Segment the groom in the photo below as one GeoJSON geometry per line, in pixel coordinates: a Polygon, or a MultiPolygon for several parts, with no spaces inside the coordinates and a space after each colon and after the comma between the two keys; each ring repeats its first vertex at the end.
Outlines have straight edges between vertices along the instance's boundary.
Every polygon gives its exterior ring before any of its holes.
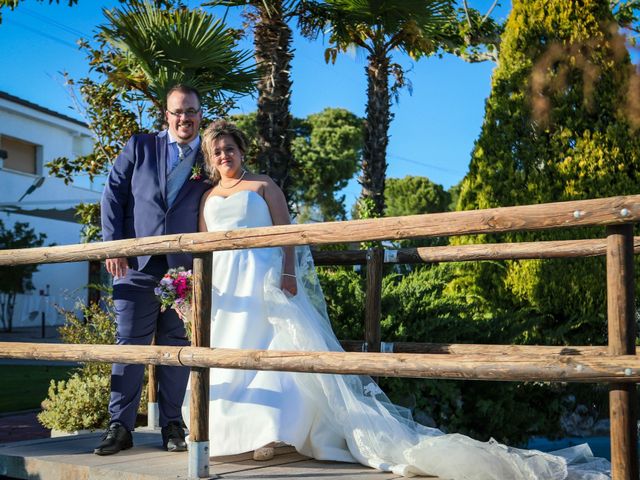
{"type": "MultiPolygon", "coordinates": [[[[101,203],[102,232],[105,241],[198,231],[198,203],[202,195],[210,186],[204,177],[200,145],[199,128],[202,118],[200,95],[196,90],[185,85],[176,85],[167,94],[165,116],[169,129],[158,133],[133,135],[114,163],[106,183],[101,203]]],[[[189,254],[174,254],[106,259],[106,269],[114,277],[113,291],[117,328],[117,345],[149,345],[155,335],[157,345],[188,345],[184,324],[172,308],[162,312],[153,290],[169,268],[181,266],[191,269],[192,259],[189,254]]],[[[144,365],[113,364],[111,377],[110,424],[94,454],[109,455],[133,447],[132,437],[144,378],[144,365]]],[[[181,415],[181,409],[190,370],[183,367],[158,366],[157,370],[159,417],[164,448],[169,451],[183,451],[187,449],[181,415]]]]}

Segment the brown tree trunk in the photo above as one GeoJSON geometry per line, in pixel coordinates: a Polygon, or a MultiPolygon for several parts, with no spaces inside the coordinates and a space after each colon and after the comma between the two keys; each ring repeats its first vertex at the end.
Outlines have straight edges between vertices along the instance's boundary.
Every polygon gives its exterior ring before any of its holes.
{"type": "Polygon", "coordinates": [[[259,15],[254,28],[255,57],[258,64],[261,77],[258,83],[258,100],[257,123],[259,150],[257,161],[261,172],[270,176],[280,187],[289,201],[290,197],[290,187],[289,170],[292,164],[291,145],[291,129],[290,100],[291,92],[290,65],[292,57],[291,47],[292,33],[284,18],[281,0],[269,2],[268,10],[261,0],[254,3],[259,15]]]}
{"type": "Polygon", "coordinates": [[[368,84],[365,129],[365,136],[361,176],[359,180],[362,187],[362,198],[369,198],[373,200],[377,216],[383,216],[385,206],[384,201],[384,196],[386,169],[386,153],[388,142],[388,132],[391,118],[389,88],[389,59],[384,52],[376,52],[368,56],[368,63],[366,70],[368,84]]]}

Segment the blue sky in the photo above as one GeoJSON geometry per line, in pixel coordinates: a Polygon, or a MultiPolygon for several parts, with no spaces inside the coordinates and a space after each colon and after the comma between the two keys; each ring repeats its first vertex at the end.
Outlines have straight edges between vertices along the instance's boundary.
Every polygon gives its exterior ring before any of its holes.
{"type": "MultiPolygon", "coordinates": [[[[447,188],[459,182],[468,170],[470,154],[481,127],[484,111],[484,102],[490,91],[491,74],[495,66],[491,63],[470,64],[451,56],[414,61],[397,53],[394,59],[409,71],[407,75],[414,87],[411,95],[406,89],[401,93],[399,103],[392,106],[394,117],[391,127],[388,154],[388,177],[425,176],[447,188]]],[[[101,8],[118,5],[117,1],[97,1],[79,0],[78,5],[68,8],[66,0],[50,5],[46,1],[25,0],[14,12],[2,8],[3,22],[0,26],[0,60],[3,66],[0,78],[0,90],[59,112],[80,118],[71,107],[72,103],[60,72],[66,71],[75,79],[88,75],[88,66],[83,53],[77,49],[75,42],[79,37],[90,38],[97,25],[104,22],[101,8]]],[[[366,103],[365,55],[357,50],[340,56],[335,65],[325,65],[323,54],[325,46],[321,40],[310,42],[296,34],[294,40],[295,56],[292,67],[293,88],[291,113],[300,118],[328,107],[343,107],[363,117],[366,103]]],[[[353,180],[345,191],[348,205],[355,201],[361,188],[353,180]]],[[[255,99],[247,97],[239,102],[239,111],[248,113],[255,110],[255,99]]],[[[503,0],[493,16],[503,20],[508,13],[509,0],[503,0]]],[[[471,0],[469,4],[483,12],[494,2],[489,0],[471,0]]],[[[242,23],[237,13],[231,13],[227,20],[230,25],[237,27],[242,23]]],[[[190,6],[197,6],[201,2],[189,1],[190,6]]],[[[248,40],[243,47],[252,48],[248,40]]]]}

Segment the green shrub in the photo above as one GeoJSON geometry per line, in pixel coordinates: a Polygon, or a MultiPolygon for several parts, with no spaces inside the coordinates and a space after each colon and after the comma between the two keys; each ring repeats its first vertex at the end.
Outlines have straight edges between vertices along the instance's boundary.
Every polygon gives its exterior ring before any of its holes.
{"type": "Polygon", "coordinates": [[[363,276],[352,268],[346,267],[318,267],[318,276],[324,295],[327,307],[327,312],[332,324],[333,329],[339,340],[358,340],[364,338],[364,316],[365,294],[365,282],[363,276]]]}
{"type": "MultiPolygon", "coordinates": [[[[47,398],[42,402],[43,410],[38,416],[40,423],[49,428],[67,432],[82,429],[100,429],[107,426],[109,419],[108,407],[110,392],[111,365],[106,363],[95,363],[89,362],[83,364],[67,381],[51,381],[47,398]]],[[[115,344],[116,328],[113,303],[111,295],[103,295],[101,304],[82,305],[81,310],[82,316],[78,316],[74,310],[60,310],[65,318],[65,324],[59,329],[63,342],[73,344],[115,344]]],[[[147,388],[142,388],[141,413],[146,413],[147,401],[147,388]]]]}
{"type": "Polygon", "coordinates": [[[81,370],[72,375],[68,380],[62,380],[57,382],[52,380],[48,392],[48,397],[43,403],[43,411],[38,415],[38,419],[45,427],[67,432],[71,432],[75,430],[88,429],[93,430],[107,427],[109,420],[108,406],[110,391],[110,377],[98,374],[87,374],[81,370]]]}
{"type": "MultiPolygon", "coordinates": [[[[62,342],[72,344],[114,344],[116,339],[116,328],[112,297],[104,296],[101,304],[96,303],[82,306],[82,317],[77,316],[74,310],[61,310],[65,318],[65,324],[59,330],[62,342]]],[[[84,364],[82,368],[83,376],[99,375],[104,376],[110,376],[111,365],[104,363],[88,363],[84,364]]]]}
{"type": "MultiPolygon", "coordinates": [[[[513,445],[523,445],[531,435],[561,436],[559,417],[568,410],[561,399],[573,394],[577,401],[607,415],[606,391],[587,385],[569,385],[563,384],[459,381],[393,378],[379,378],[381,386],[393,402],[412,409],[417,420],[451,432],[460,432],[481,440],[492,438],[513,445]]],[[[455,263],[416,267],[404,275],[393,273],[386,275],[383,280],[382,317],[381,321],[382,339],[386,342],[478,343],[491,344],[532,343],[540,338],[537,326],[545,320],[533,310],[487,310],[485,299],[474,289],[454,282],[459,268],[455,263]]],[[[319,275],[324,291],[330,317],[337,336],[341,339],[363,339],[365,283],[361,275],[352,269],[323,268],[319,275]]]]}

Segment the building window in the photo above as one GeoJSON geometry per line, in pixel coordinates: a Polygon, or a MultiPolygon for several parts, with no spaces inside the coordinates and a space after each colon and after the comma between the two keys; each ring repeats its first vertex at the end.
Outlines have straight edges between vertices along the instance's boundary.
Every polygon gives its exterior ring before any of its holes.
{"type": "Polygon", "coordinates": [[[4,160],[3,168],[31,174],[37,174],[38,170],[37,165],[39,146],[28,142],[4,135],[0,136],[0,148],[6,152],[7,156],[4,160]]]}

